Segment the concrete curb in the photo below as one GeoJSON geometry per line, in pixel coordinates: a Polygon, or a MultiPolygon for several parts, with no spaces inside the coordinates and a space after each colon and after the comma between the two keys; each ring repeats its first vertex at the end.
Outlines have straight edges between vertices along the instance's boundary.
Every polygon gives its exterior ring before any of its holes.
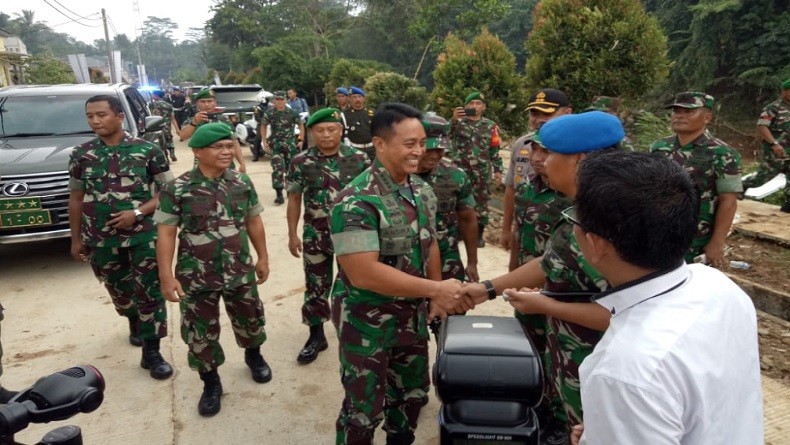
{"type": "Polygon", "coordinates": [[[725,272],[726,275],[743,289],[752,299],[756,308],[778,318],[786,321],[790,321],[790,294],[785,293],[762,285],[741,277],[731,274],[725,272]]]}

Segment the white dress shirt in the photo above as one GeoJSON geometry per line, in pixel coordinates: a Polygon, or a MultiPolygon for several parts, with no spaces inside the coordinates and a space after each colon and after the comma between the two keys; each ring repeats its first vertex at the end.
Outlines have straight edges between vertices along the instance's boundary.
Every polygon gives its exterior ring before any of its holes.
{"type": "Polygon", "coordinates": [[[611,324],[591,355],[580,366],[581,395],[584,412],[584,432],[581,445],[635,445],[694,444],[760,445],[764,443],[762,402],[756,314],[752,301],[741,289],[718,270],[699,264],[683,265],[673,270],[656,273],[601,294],[595,301],[612,312],[611,324]]]}

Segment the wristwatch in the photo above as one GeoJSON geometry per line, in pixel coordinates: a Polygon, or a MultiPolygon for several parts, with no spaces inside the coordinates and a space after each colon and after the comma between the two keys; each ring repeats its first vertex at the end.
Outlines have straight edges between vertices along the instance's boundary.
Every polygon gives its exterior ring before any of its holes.
{"type": "Polygon", "coordinates": [[[493,284],[490,280],[486,280],[482,281],[482,283],[485,287],[488,297],[489,301],[490,300],[496,299],[497,293],[493,284]]]}
{"type": "Polygon", "coordinates": [[[137,221],[142,221],[145,215],[143,213],[139,208],[135,209],[134,210],[134,214],[137,221]]]}

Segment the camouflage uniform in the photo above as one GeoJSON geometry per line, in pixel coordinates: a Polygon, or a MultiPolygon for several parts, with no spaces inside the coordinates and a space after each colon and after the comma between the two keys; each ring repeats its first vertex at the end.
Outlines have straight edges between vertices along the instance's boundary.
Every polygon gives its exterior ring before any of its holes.
{"type": "MultiPolygon", "coordinates": [[[[545,184],[541,176],[533,173],[527,180],[519,183],[516,189],[514,219],[515,248],[517,252],[517,265],[522,265],[544,254],[549,239],[562,211],[571,205],[571,200],[557,193],[545,184]]],[[[552,376],[552,359],[546,346],[547,316],[540,314],[523,314],[516,311],[516,316],[525,328],[542,361],[544,374],[544,396],[536,410],[540,420],[542,429],[561,423],[563,429],[566,418],[562,402],[552,376]]]]}
{"type": "Polygon", "coordinates": [[[465,172],[442,158],[434,170],[418,175],[431,186],[437,198],[436,226],[439,247],[442,261],[442,279],[454,278],[462,281],[466,281],[465,271],[458,246],[461,236],[459,228],[459,220],[457,212],[474,208],[475,204],[471,185],[465,172]]]}
{"type": "Polygon", "coordinates": [[[155,248],[156,230],[152,218],[148,215],[128,229],[117,229],[107,226],[107,221],[113,219],[111,213],[138,208],[153,197],[152,182],[160,190],[172,177],[166,158],[160,148],[144,140],[125,134],[118,146],[108,147],[99,137],[76,147],[71,154],[69,165],[69,191],[85,191],[81,220],[81,237],[89,252],[90,263],[95,275],[108,291],[118,314],[130,318],[139,317],[139,338],[144,339],[155,339],[167,336],[167,318],[164,298],[161,294],[155,248]]]}
{"type": "Polygon", "coordinates": [[[329,217],[330,209],[338,193],[366,168],[371,164],[363,152],[341,144],[336,155],[326,156],[315,146],[298,154],[290,163],[288,178],[288,192],[302,194],[304,203],[303,244],[303,258],[306,287],[302,309],[302,322],[310,327],[322,324],[330,318],[330,311],[328,298],[334,276],[333,265],[333,248],[329,231],[329,217]]]}
{"type": "Polygon", "coordinates": [[[454,162],[466,172],[472,185],[476,207],[478,222],[483,227],[488,224],[488,203],[490,192],[491,170],[495,173],[503,173],[503,164],[499,154],[500,142],[497,124],[486,118],[482,118],[476,121],[470,119],[452,120],[450,136],[452,143],[452,148],[448,155],[454,162]]]}
{"type": "Polygon", "coordinates": [[[249,247],[246,219],[258,215],[263,211],[250,178],[245,174],[227,169],[219,180],[207,178],[196,168],[176,178],[163,189],[154,219],[159,224],[179,226],[179,243],[176,266],[176,277],[187,295],[181,298],[180,306],[182,318],[181,331],[182,338],[189,348],[188,361],[190,368],[202,372],[212,371],[224,363],[225,357],[220,343],[219,298],[223,299],[239,347],[248,348],[260,346],[266,340],[264,310],[258,294],[254,267],[249,247]]]}
{"type": "MultiPolygon", "coordinates": [[[[550,359],[551,377],[564,407],[568,430],[583,421],[578,368],[581,363],[593,350],[604,333],[547,315],[546,335],[548,355],[550,359]]],[[[608,288],[608,284],[598,272],[590,266],[583,256],[573,233],[573,225],[560,219],[554,227],[553,232],[546,245],[546,251],[541,261],[541,267],[546,277],[545,290],[552,292],[585,292],[598,293],[608,288]]],[[[557,298],[562,301],[571,302],[591,302],[589,298],[557,298]]]]}
{"type": "Polygon", "coordinates": [[[790,157],[790,103],[786,102],[781,98],[765,106],[757,124],[768,127],[773,137],[784,148],[785,159],[778,158],[767,141],[762,141],[761,148],[762,159],[757,176],[753,180],[754,185],[761,185],[780,173],[784,173],[789,178],[785,190],[785,202],[790,202],[790,161],[786,160],[790,157]]]}
{"type": "Polygon", "coordinates": [[[151,110],[154,115],[165,117],[165,124],[163,128],[163,134],[165,139],[166,147],[165,147],[173,156],[175,148],[172,131],[172,121],[174,114],[173,106],[169,103],[163,100],[157,100],[152,102],[150,106],[151,110]]]}
{"type": "MultiPolygon", "coordinates": [[[[383,418],[387,434],[413,434],[422,405],[426,402],[429,384],[426,306],[422,300],[391,297],[354,287],[341,267],[333,287],[332,320],[338,332],[342,383],[345,390],[345,398],[336,424],[338,444],[372,443],[374,431],[383,418]]],[[[430,246],[436,236],[435,223],[436,198],[429,186],[415,175],[410,176],[411,187],[397,186],[378,160],[373,165],[350,183],[340,194],[331,212],[330,225],[336,256],[378,250],[380,262],[415,276],[425,277],[430,246]]]]}
{"type": "Polygon", "coordinates": [[[714,137],[706,131],[695,140],[681,147],[676,135],[656,141],[652,145],[650,151],[654,153],[659,153],[671,159],[683,167],[689,174],[694,181],[700,193],[701,202],[698,229],[693,239],[691,247],[685,258],[687,262],[693,261],[694,257],[702,254],[712,235],[716,209],[716,198],[723,193],[739,193],[743,191],[741,179],[741,158],[738,151],[726,145],[726,143],[714,137]]]}
{"type": "Polygon", "coordinates": [[[266,136],[270,145],[272,160],[271,158],[272,172],[272,185],[274,189],[281,189],[285,188],[285,177],[292,158],[297,154],[297,145],[296,136],[294,132],[294,126],[300,123],[301,119],[295,110],[288,108],[278,112],[273,106],[264,111],[261,121],[262,126],[270,125],[271,129],[271,134],[266,136]]]}
{"type": "Polygon", "coordinates": [[[371,160],[375,160],[375,149],[372,144],[372,136],[370,130],[370,123],[375,110],[367,108],[355,111],[351,106],[342,111],[346,128],[346,137],[350,146],[366,153],[371,160]]]}

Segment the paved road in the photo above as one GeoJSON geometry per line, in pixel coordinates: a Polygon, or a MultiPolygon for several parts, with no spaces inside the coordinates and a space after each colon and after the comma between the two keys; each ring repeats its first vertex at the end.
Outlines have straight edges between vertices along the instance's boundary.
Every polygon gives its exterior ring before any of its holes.
{"type": "MultiPolygon", "coordinates": [[[[70,260],[67,240],[20,246],[0,246],[0,297],[6,309],[6,319],[3,323],[3,344],[5,351],[3,385],[12,388],[23,388],[41,376],[78,364],[93,364],[102,371],[108,383],[104,403],[95,413],[45,425],[34,425],[17,436],[19,442],[35,443],[50,429],[65,424],[77,424],[82,427],[86,444],[185,444],[250,443],[287,445],[308,443],[318,445],[334,443],[334,423],[342,397],[338,374],[337,341],[330,335],[330,348],[312,364],[300,367],[295,359],[307,336],[307,329],[300,322],[303,281],[301,261],[288,253],[285,206],[274,206],[269,165],[267,161],[247,164],[266,209],[263,214],[271,262],[271,277],[260,289],[266,312],[269,338],[262,351],[274,370],[273,382],[261,385],[253,382],[243,361],[243,352],[235,345],[226,315],[222,315],[222,341],[228,361],[220,369],[225,392],[222,413],[210,419],[201,418],[195,409],[203,385],[186,364],[186,348],[178,334],[179,318],[176,305],[169,305],[170,336],[163,341],[163,354],[174,365],[175,375],[167,381],[154,381],[139,367],[140,349],[128,345],[126,321],[115,314],[108,296],[87,265],[70,260]]],[[[436,417],[439,405],[434,394],[423,411],[417,436],[417,444],[438,444],[436,417]]],[[[480,252],[480,276],[491,277],[506,269],[506,252],[490,246],[480,252]]],[[[510,315],[512,310],[503,301],[480,306],[473,314],[510,315]]],[[[179,161],[172,166],[177,174],[191,166],[191,154],[184,144],[178,144],[179,161]]],[[[380,431],[375,443],[384,444],[384,436],[380,431]]]]}

